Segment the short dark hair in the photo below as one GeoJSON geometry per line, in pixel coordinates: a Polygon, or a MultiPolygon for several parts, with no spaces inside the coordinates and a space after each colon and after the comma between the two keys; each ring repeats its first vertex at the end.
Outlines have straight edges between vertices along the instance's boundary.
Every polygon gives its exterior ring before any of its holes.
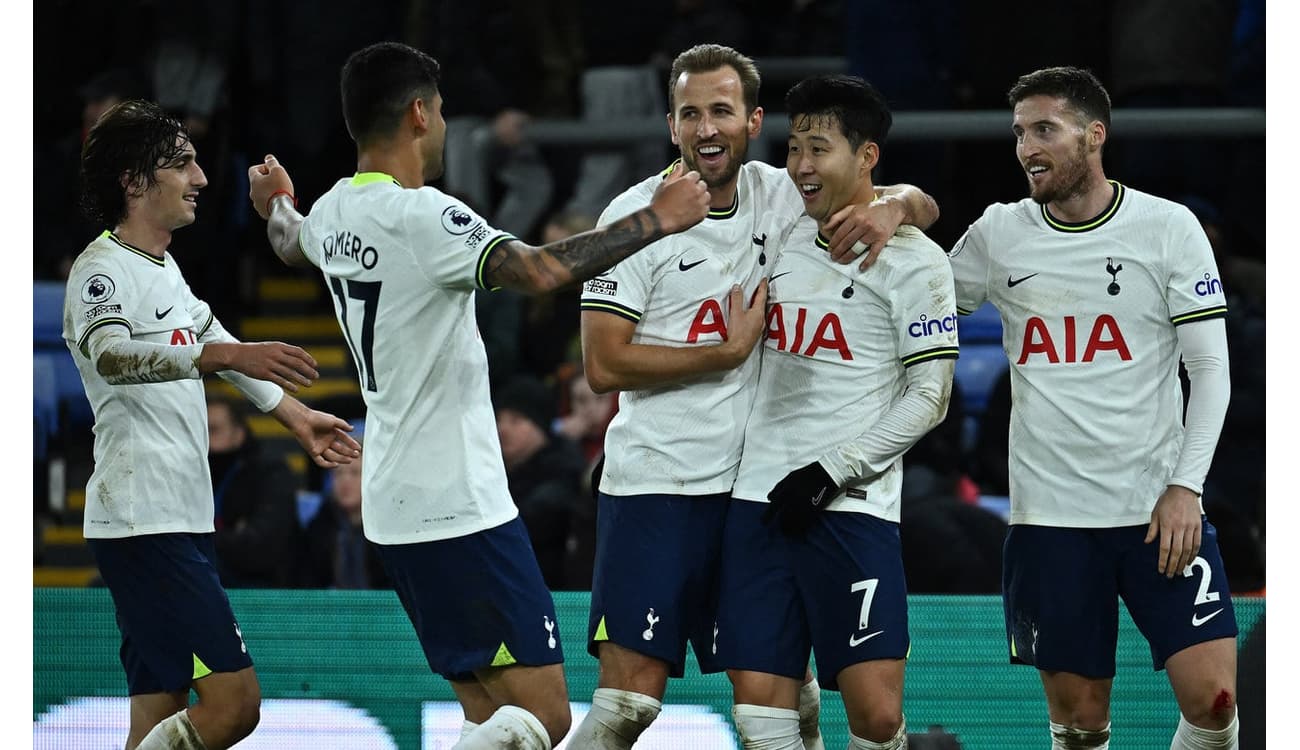
{"type": "Polygon", "coordinates": [[[881,145],[887,136],[892,123],[892,114],[882,94],[871,84],[860,77],[838,74],[828,74],[810,77],[794,85],[786,94],[785,105],[792,124],[801,119],[818,116],[833,116],[839,121],[841,131],[855,151],[865,142],[873,141],[881,145]]]}
{"type": "Polygon", "coordinates": [[[415,98],[430,99],[437,93],[440,70],[438,62],[428,54],[407,45],[393,42],[383,42],[368,46],[351,54],[341,70],[340,84],[343,114],[348,131],[355,142],[361,145],[391,133],[399,123],[407,105],[415,98]]]}
{"type": "Polygon", "coordinates": [[[1087,121],[1100,120],[1109,130],[1111,113],[1111,101],[1106,89],[1091,71],[1077,67],[1064,66],[1040,69],[1021,76],[1008,93],[1009,104],[1013,107],[1028,97],[1042,95],[1065,99],[1070,107],[1085,117],[1087,121]]]}
{"type": "Polygon", "coordinates": [[[156,185],[156,171],[172,164],[183,156],[190,137],[184,126],[155,103],[142,100],[128,100],[111,107],[89,131],[81,151],[81,207],[86,217],[96,224],[110,228],[120,223],[126,215],[128,189],[142,179],[145,191],[156,185]]]}
{"type": "Polygon", "coordinates": [[[671,109],[675,109],[674,98],[677,81],[683,73],[700,73],[713,71],[725,67],[730,67],[736,71],[742,86],[742,95],[747,114],[757,108],[761,76],[753,60],[732,48],[716,44],[699,44],[680,53],[674,60],[671,67],[668,83],[668,101],[671,109]]]}

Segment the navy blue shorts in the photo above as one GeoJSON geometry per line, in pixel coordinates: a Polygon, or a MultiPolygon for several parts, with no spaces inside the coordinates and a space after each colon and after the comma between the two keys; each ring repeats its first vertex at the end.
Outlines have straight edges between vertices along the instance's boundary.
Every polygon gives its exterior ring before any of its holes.
{"type": "Polygon", "coordinates": [[[1181,574],[1169,579],[1157,571],[1159,542],[1144,543],[1148,525],[1094,529],[1012,525],[1004,546],[1003,595],[1011,662],[1030,665],[1045,671],[1062,671],[1097,679],[1114,677],[1118,629],[1118,599],[1122,597],[1134,622],[1149,643],[1154,669],[1161,670],[1169,656],[1198,643],[1237,635],[1237,626],[1214,526],[1202,517],[1202,544],[1197,558],[1181,574]]]}
{"type": "Polygon", "coordinates": [[[718,623],[718,661],[724,668],[769,673],[802,680],[811,650],[815,652],[819,682],[825,689],[838,690],[837,675],[847,666],[873,660],[906,658],[909,648],[906,589],[898,524],[861,513],[826,511],[811,527],[805,539],[791,539],[780,533],[776,524],[764,524],[761,518],[768,504],[736,499],[729,510],[725,532],[718,623]]]}
{"type": "Polygon", "coordinates": [[[610,496],[600,492],[598,501],[596,549],[588,632],[588,652],[598,657],[598,642],[607,641],[668,663],[671,677],[684,675],[688,639],[693,645],[702,673],[721,671],[713,662],[718,568],[729,495],[684,496],[666,495],[610,496]]]}
{"type": "Polygon", "coordinates": [[[462,537],[419,543],[376,546],[398,596],[415,629],[431,670],[452,681],[472,681],[474,670],[515,664],[535,666],[563,663],[563,653],[553,600],[544,582],[524,524],[518,517],[499,526],[462,537]]]}
{"type": "Polygon", "coordinates": [[[126,673],[129,696],[189,690],[195,680],[214,672],[229,673],[251,667],[253,663],[216,570],[213,534],[167,533],[120,538],[87,540],[115,604],[117,624],[122,635],[120,658],[126,673]]]}

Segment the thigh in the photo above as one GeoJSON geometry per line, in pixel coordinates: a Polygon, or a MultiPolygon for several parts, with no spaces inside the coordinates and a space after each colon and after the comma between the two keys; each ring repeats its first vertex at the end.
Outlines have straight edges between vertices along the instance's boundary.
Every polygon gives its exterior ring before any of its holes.
{"type": "Polygon", "coordinates": [[[901,715],[906,660],[902,659],[881,659],[856,663],[841,670],[837,676],[838,688],[841,692],[849,724],[855,734],[864,737],[868,735],[868,728],[880,724],[882,719],[889,720],[901,715]]]}
{"type": "Polygon", "coordinates": [[[159,534],[128,538],[88,540],[104,580],[114,600],[122,642],[120,653],[131,695],[162,693],[188,690],[194,680],[212,673],[232,673],[253,666],[248,650],[213,563],[212,535],[182,534],[159,534]]]}
{"type": "MultiPolygon", "coordinates": [[[[774,525],[761,522],[768,504],[743,500],[732,500],[724,526],[715,645],[718,666],[728,670],[765,673],[800,680],[805,674],[811,647],[807,618],[787,552],[787,541],[774,525]]],[[[737,683],[737,696],[742,690],[737,683]]]]}
{"type": "Polygon", "coordinates": [[[1077,529],[1013,524],[1009,529],[1004,550],[1003,592],[1007,635],[1012,663],[1031,665],[1050,672],[1066,672],[1090,678],[1113,678],[1115,669],[1115,652],[1118,634],[1118,594],[1115,556],[1095,529],[1077,529]]]}
{"type": "Polygon", "coordinates": [[[808,617],[820,685],[828,689],[838,690],[837,675],[851,665],[877,660],[902,660],[911,650],[908,629],[906,583],[903,569],[898,524],[863,513],[831,511],[810,530],[806,540],[790,543],[790,555],[796,570],[803,605],[808,617]]]}
{"type": "Polygon", "coordinates": [[[687,641],[694,643],[702,672],[719,671],[713,662],[712,641],[716,617],[718,569],[723,528],[729,499],[727,495],[689,496],[648,495],[616,497],[599,495],[596,554],[588,632],[590,654],[599,657],[599,644],[608,642],[667,663],[670,676],[681,677],[684,671],[687,641]]]}
{"type": "Polygon", "coordinates": [[[452,539],[410,544],[376,546],[401,601],[415,629],[431,670],[451,680],[470,680],[475,670],[516,664],[537,666],[562,663],[563,657],[553,601],[540,572],[522,521],[517,517],[498,527],[452,539]]]}
{"type": "Polygon", "coordinates": [[[1169,579],[1157,570],[1158,544],[1144,542],[1146,527],[1131,527],[1113,530],[1116,547],[1121,550],[1123,563],[1120,570],[1120,592],[1135,623],[1150,645],[1154,668],[1163,669],[1171,655],[1197,644],[1227,638],[1235,639],[1238,630],[1223,563],[1217,542],[1217,533],[1213,525],[1203,518],[1201,547],[1197,557],[1179,574],[1169,579]]]}

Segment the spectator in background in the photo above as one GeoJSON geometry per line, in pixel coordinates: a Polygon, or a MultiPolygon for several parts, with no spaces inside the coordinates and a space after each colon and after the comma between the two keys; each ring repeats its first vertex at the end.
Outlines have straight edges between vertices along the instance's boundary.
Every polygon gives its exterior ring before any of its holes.
{"type": "Polygon", "coordinates": [[[510,492],[526,527],[545,582],[551,590],[568,588],[565,581],[565,562],[572,516],[578,503],[583,462],[574,444],[566,438],[552,434],[551,427],[554,420],[554,395],[539,380],[519,376],[508,382],[494,397],[497,428],[510,492]]]}
{"type": "MultiPolygon", "coordinates": [[[[325,484],[323,502],[306,527],[297,580],[300,585],[309,588],[363,589],[392,588],[373,543],[365,539],[362,522],[362,505],[361,482],[363,457],[351,463],[329,470],[325,484]]],[[[363,443],[364,426],[354,422],[353,437],[363,443]]]]}
{"type": "Polygon", "coordinates": [[[578,371],[567,380],[567,413],[556,422],[556,432],[574,442],[581,451],[589,472],[603,453],[605,432],[618,408],[617,392],[609,392],[598,394],[593,391],[583,372],[578,371]]]}
{"type": "Polygon", "coordinates": [[[213,484],[215,539],[218,573],[224,587],[269,588],[291,586],[299,542],[296,496],[297,481],[288,465],[281,458],[268,455],[251,431],[245,411],[240,403],[223,397],[209,397],[207,402],[209,447],[208,461],[213,484]]]}
{"type": "MultiPolygon", "coordinates": [[[[518,371],[546,380],[554,376],[565,378],[565,363],[581,360],[579,329],[579,290],[574,287],[523,299],[517,341],[518,371]]],[[[542,231],[542,243],[550,243],[592,229],[595,225],[595,219],[588,215],[566,210],[550,216],[542,231]]]]}

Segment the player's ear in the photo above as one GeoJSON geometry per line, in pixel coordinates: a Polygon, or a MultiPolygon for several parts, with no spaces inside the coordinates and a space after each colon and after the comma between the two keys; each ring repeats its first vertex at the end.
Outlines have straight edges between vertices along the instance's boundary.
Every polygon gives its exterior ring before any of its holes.
{"type": "Polygon", "coordinates": [[[747,134],[750,139],[756,139],[760,135],[764,111],[761,106],[757,106],[749,113],[747,124],[747,134]]]}
{"type": "Polygon", "coordinates": [[[861,161],[860,166],[864,173],[869,174],[874,168],[879,160],[880,154],[879,145],[873,141],[865,141],[859,148],[859,153],[861,161]]]}
{"type": "Polygon", "coordinates": [[[1093,120],[1089,126],[1089,146],[1090,150],[1099,150],[1105,143],[1107,136],[1107,129],[1104,123],[1099,120],[1093,120]]]}

